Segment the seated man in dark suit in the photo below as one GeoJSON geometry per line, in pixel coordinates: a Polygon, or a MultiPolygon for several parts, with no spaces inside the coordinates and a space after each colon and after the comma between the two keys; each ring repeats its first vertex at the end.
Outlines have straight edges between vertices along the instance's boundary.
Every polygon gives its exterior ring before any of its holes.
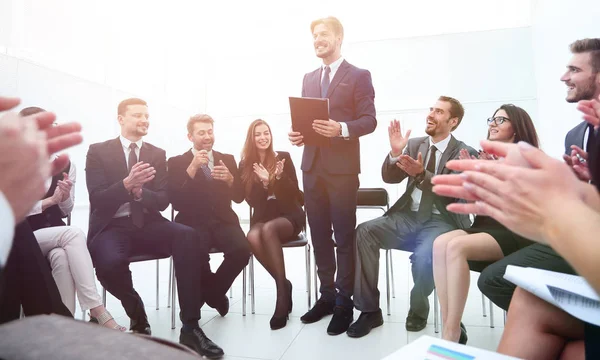
{"type": "Polygon", "coordinates": [[[211,273],[202,282],[204,301],[210,306],[218,310],[222,317],[229,311],[229,300],[225,294],[235,279],[248,263],[251,250],[245,235],[240,226],[238,217],[231,207],[231,200],[240,203],[244,200],[244,192],[236,162],[232,155],[219,153],[213,149],[214,139],[214,121],[209,115],[199,114],[190,118],[187,125],[189,139],[193,144],[192,149],[179,156],[168,159],[168,173],[169,193],[174,209],[178,211],[175,221],[195,228],[203,239],[208,241],[209,248],[214,248],[224,253],[224,260],[215,274],[211,273]]]}
{"type": "Polygon", "coordinates": [[[432,258],[433,243],[436,237],[451,230],[468,228],[472,224],[468,216],[450,213],[446,209],[446,205],[455,200],[433,194],[431,180],[434,175],[452,172],[446,166],[447,161],[458,158],[461,149],[466,149],[473,155],[478,154],[475,150],[450,135],[459,125],[464,115],[464,109],[458,100],[442,95],[430,109],[425,130],[428,136],[424,137],[409,139],[410,131],[403,135],[398,121],[394,120],[389,128],[389,136],[391,151],[385,158],[382,168],[382,176],[385,183],[399,183],[408,178],[406,191],[384,216],[361,224],[356,228],[356,242],[357,252],[354,295],[354,305],[362,312],[358,320],[348,328],[347,334],[352,337],[360,337],[368,334],[372,328],[384,324],[379,303],[378,278],[380,249],[397,249],[411,252],[412,273],[414,285],[410,295],[410,307],[405,327],[409,331],[420,331],[426,326],[429,310],[428,297],[434,289],[432,258]]]}
{"type": "Polygon", "coordinates": [[[88,245],[96,270],[97,276],[104,288],[120,300],[131,321],[131,331],[150,335],[151,331],[142,300],[133,287],[132,278],[129,268],[129,258],[136,255],[150,255],[159,258],[172,255],[176,273],[183,326],[179,341],[206,357],[221,357],[224,351],[205,336],[198,324],[200,316],[202,275],[208,267],[208,254],[204,240],[192,228],[166,220],[159,213],[168,206],[166,156],[165,151],[142,140],[148,130],[148,108],[145,101],[133,98],[122,101],[118,107],[118,120],[122,132],[118,138],[91,145],[87,154],[86,177],[90,201],[90,213],[88,245]]]}

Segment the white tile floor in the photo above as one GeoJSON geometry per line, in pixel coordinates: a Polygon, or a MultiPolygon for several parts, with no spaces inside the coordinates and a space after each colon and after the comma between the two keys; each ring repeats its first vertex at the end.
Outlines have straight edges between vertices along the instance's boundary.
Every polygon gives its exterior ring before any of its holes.
{"type": "MultiPolygon", "coordinates": [[[[384,325],[374,330],[368,336],[358,339],[353,339],[344,334],[337,336],[327,336],[326,331],[330,316],[315,324],[306,325],[301,323],[300,318],[307,309],[304,249],[285,249],[287,275],[294,285],[293,297],[294,303],[293,311],[286,327],[276,331],[269,330],[269,321],[275,305],[275,287],[273,281],[259,263],[255,261],[256,313],[251,315],[249,295],[247,305],[247,315],[242,317],[242,279],[241,274],[234,284],[229,315],[222,317],[210,308],[202,311],[201,325],[208,336],[223,348],[226,354],[225,359],[281,359],[285,360],[300,359],[332,359],[341,357],[345,359],[378,359],[384,357],[424,334],[436,336],[433,323],[433,294],[430,298],[431,308],[427,328],[417,333],[406,332],[404,323],[408,310],[408,295],[413,283],[409,270],[408,253],[393,250],[396,295],[391,304],[391,316],[385,315],[385,265],[380,268],[381,307],[384,312],[384,325]]],[[[159,281],[159,309],[156,311],[156,261],[132,264],[131,268],[136,289],[144,299],[153,335],[177,342],[181,324],[177,318],[177,329],[171,331],[171,309],[167,307],[168,291],[169,259],[160,260],[159,281]]],[[[495,328],[489,328],[489,308],[487,317],[482,316],[481,294],[478,290],[476,284],[478,274],[472,273],[470,292],[463,321],[468,331],[469,345],[495,351],[503,330],[503,311],[495,306],[495,328]]],[[[128,327],[129,321],[118,301],[108,293],[107,307],[120,324],[128,327]]],[[[221,263],[222,255],[213,255],[211,261],[213,269],[221,263]]],[[[360,315],[355,310],[355,319],[360,315]]],[[[384,251],[381,258],[384,265],[384,251]]]]}

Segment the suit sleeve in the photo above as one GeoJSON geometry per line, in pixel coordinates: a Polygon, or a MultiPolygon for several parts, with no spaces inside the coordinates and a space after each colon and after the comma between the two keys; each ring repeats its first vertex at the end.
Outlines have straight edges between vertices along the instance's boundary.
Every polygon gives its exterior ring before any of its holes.
{"type": "Polygon", "coordinates": [[[245,197],[243,184],[242,184],[240,171],[238,169],[235,159],[231,154],[227,157],[229,158],[227,166],[234,178],[233,183],[230,189],[231,193],[231,198],[234,202],[239,203],[243,202],[245,197]]]}
{"type": "MultiPolygon", "coordinates": [[[[385,158],[382,167],[382,178],[385,183],[399,183],[409,176],[408,174],[397,166],[396,163],[391,163],[390,158],[390,154],[388,153],[385,158]]],[[[410,140],[403,152],[403,155],[410,155],[408,149],[410,146],[410,140]]]]}
{"type": "Polygon", "coordinates": [[[141,203],[145,208],[161,212],[166,209],[169,204],[167,181],[168,176],[167,172],[166,153],[165,151],[161,149],[156,162],[153,166],[156,172],[155,177],[152,183],[154,184],[153,189],[151,189],[145,185],[142,189],[142,198],[141,203]]]}
{"type": "Polygon", "coordinates": [[[101,211],[109,211],[118,209],[122,204],[132,201],[132,197],[125,188],[122,180],[112,184],[108,181],[106,173],[102,163],[101,156],[96,146],[92,145],[88,151],[86,161],[86,180],[89,196],[90,203],[97,209],[101,211]]]}
{"type": "Polygon", "coordinates": [[[377,124],[376,117],[376,112],[374,102],[375,95],[370,72],[366,70],[359,72],[359,76],[357,82],[354,92],[354,106],[357,117],[355,120],[346,122],[348,128],[350,138],[357,138],[372,133],[375,129],[377,124]]]}
{"type": "Polygon", "coordinates": [[[292,202],[296,201],[299,195],[300,190],[299,189],[297,177],[294,165],[288,153],[284,158],[285,159],[284,170],[280,179],[275,181],[273,189],[276,197],[287,202],[292,202]]]}
{"type": "Polygon", "coordinates": [[[188,174],[186,170],[189,164],[184,164],[181,157],[173,157],[168,160],[168,176],[167,185],[169,197],[174,209],[178,211],[184,211],[189,205],[201,200],[196,197],[197,192],[194,191],[194,180],[188,174]]]}

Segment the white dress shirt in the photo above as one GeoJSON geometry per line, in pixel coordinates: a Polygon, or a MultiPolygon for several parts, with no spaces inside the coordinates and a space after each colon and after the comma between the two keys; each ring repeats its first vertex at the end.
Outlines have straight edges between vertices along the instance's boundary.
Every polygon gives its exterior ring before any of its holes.
{"type": "MultiPolygon", "coordinates": [[[[125,158],[127,169],[129,169],[129,155],[131,151],[129,147],[132,142],[121,135],[119,138],[121,142],[125,158]]],[[[113,217],[113,218],[117,218],[131,215],[130,204],[128,202],[121,205],[113,217]]],[[[135,150],[138,161],[139,163],[140,155],[140,151],[143,144],[143,140],[141,139],[136,142],[137,147],[135,150]]]]}
{"type": "MultiPolygon", "coordinates": [[[[76,169],[75,164],[71,161],[68,175],[73,184],[70,191],[69,197],[64,201],[59,203],[58,205],[63,215],[66,216],[72,212],[74,205],[75,192],[76,174],[76,169]]],[[[27,215],[28,216],[36,215],[42,213],[42,202],[40,199],[33,207],[27,215]]],[[[46,193],[49,190],[52,183],[52,178],[49,178],[46,182],[46,193]]]]}
{"type": "MultiPolygon", "coordinates": [[[[331,84],[337,71],[344,60],[344,58],[340,56],[340,58],[329,65],[330,69],[329,78],[330,85],[331,84]]],[[[349,137],[349,132],[347,124],[344,122],[339,122],[341,126],[342,130],[342,137],[347,138],[349,137]]],[[[321,80],[321,84],[325,73],[325,64],[322,64],[321,80]]]]}
{"type": "MultiPolygon", "coordinates": [[[[451,138],[451,133],[443,140],[435,144],[430,136],[428,141],[429,141],[430,146],[423,160],[424,161],[423,166],[426,170],[429,159],[429,154],[431,147],[431,145],[435,145],[437,149],[436,154],[436,163],[435,167],[436,171],[436,174],[438,174],[440,160],[443,154],[446,150],[448,146],[449,142],[451,138]]],[[[415,186],[412,192],[411,196],[412,200],[411,207],[411,211],[418,211],[420,203],[422,196],[422,190],[415,186]]],[[[394,164],[398,161],[399,157],[392,157],[390,152],[389,159],[390,163],[394,164]]],[[[434,204],[433,209],[433,214],[441,214],[434,204]]]]}
{"type": "Polygon", "coordinates": [[[12,245],[14,234],[15,220],[12,208],[11,207],[3,193],[0,190],[0,267],[4,266],[9,255],[12,245]]]}
{"type": "MultiPolygon", "coordinates": [[[[208,152],[208,160],[209,158],[208,166],[211,171],[214,169],[214,157],[212,149],[209,151],[208,152]]],[[[191,150],[193,155],[196,156],[196,154],[200,151],[193,148],[191,150]]]]}

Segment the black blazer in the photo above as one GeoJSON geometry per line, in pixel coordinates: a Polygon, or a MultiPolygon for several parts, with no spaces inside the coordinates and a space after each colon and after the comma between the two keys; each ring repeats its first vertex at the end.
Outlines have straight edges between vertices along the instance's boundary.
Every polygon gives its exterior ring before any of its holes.
{"type": "MultiPolygon", "coordinates": [[[[373,132],[377,125],[374,101],[375,95],[370,72],[356,67],[343,60],[331,81],[326,97],[329,99],[330,119],[348,124],[349,139],[338,137],[330,138],[331,146],[320,148],[321,160],[331,174],[360,174],[360,148],[359,137],[373,132]]],[[[302,97],[321,97],[321,68],[305,75],[303,80],[302,97]]],[[[302,171],[310,171],[319,148],[315,146],[305,145],[301,167],[302,171]]]]}
{"type": "MultiPolygon", "coordinates": [[[[29,216],[25,219],[28,221],[30,226],[33,231],[40,229],[49,227],[64,226],[66,225],[62,219],[68,216],[63,214],[62,211],[58,205],[54,205],[38,214],[29,216]]],[[[52,196],[57,186],[59,180],[63,179],[63,172],[69,173],[71,164],[70,161],[66,168],[61,172],[52,177],[51,184],[46,194],[42,198],[42,200],[52,196]]]]}
{"type": "MultiPolygon", "coordinates": [[[[277,151],[277,161],[285,159],[284,169],[280,179],[275,181],[273,187],[273,192],[277,199],[279,208],[283,213],[288,214],[303,213],[302,204],[303,206],[303,197],[298,185],[298,181],[294,165],[288,152],[277,151]]],[[[267,215],[267,202],[268,192],[259,182],[253,181],[250,193],[245,196],[246,201],[254,210],[251,219],[251,226],[258,222],[264,222],[267,215]]],[[[243,159],[239,166],[241,175],[245,165],[243,159]]],[[[252,164],[247,165],[252,167],[252,164]]],[[[243,186],[244,190],[245,193],[245,186],[243,186]]]]}
{"type": "MultiPolygon", "coordinates": [[[[121,205],[133,201],[133,196],[124,188],[123,179],[129,175],[125,156],[120,139],[117,138],[100,143],[92,144],[88,150],[86,164],[86,179],[90,204],[90,212],[88,236],[88,246],[92,244],[95,238],[110,222],[121,205]]],[[[160,212],[166,209],[169,203],[167,188],[166,154],[164,150],[144,141],[139,154],[139,161],[149,163],[156,171],[155,179],[143,185],[143,196],[141,202],[145,210],[145,221],[167,221],[161,216],[160,212]]]]}
{"type": "Polygon", "coordinates": [[[180,223],[193,227],[205,224],[208,219],[214,220],[228,224],[239,224],[239,219],[231,207],[231,200],[240,203],[245,199],[236,162],[233,155],[219,153],[213,149],[214,164],[218,165],[221,160],[235,178],[231,189],[224,181],[216,180],[208,181],[200,169],[192,180],[186,170],[192,161],[194,153],[190,150],[183,154],[170,158],[168,162],[168,184],[169,194],[173,207],[178,213],[175,220],[180,223]]]}
{"type": "MultiPolygon", "coordinates": [[[[426,170],[423,182],[419,185],[414,177],[410,177],[409,175],[394,164],[390,164],[389,158],[389,154],[387,154],[382,166],[382,177],[384,182],[389,183],[401,183],[405,178],[409,177],[406,191],[389,210],[388,213],[400,211],[411,204],[411,195],[414,188],[418,186],[421,190],[432,189],[431,178],[435,175],[426,170]]],[[[471,227],[471,222],[468,215],[451,213],[446,210],[446,206],[450,203],[460,201],[457,199],[441,196],[434,194],[434,204],[439,212],[455,225],[458,228],[462,229],[471,227]]],[[[438,166],[439,174],[449,174],[454,172],[444,166],[448,161],[459,157],[460,149],[467,149],[471,155],[477,156],[477,151],[451,135],[451,138],[447,147],[441,158],[438,166]]],[[[425,160],[429,145],[429,137],[418,137],[409,140],[404,153],[410,156],[416,160],[419,152],[425,160]]]]}

